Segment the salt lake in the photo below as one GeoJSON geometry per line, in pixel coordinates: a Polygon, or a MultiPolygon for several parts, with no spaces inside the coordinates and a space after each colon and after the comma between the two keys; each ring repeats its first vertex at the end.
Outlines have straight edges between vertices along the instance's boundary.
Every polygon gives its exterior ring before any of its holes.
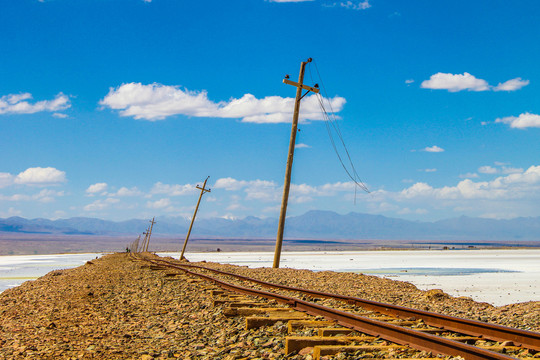
{"type": "MultiPolygon", "coordinates": [[[[521,250],[475,250],[375,251],[327,252],[282,252],[280,267],[325,271],[350,271],[390,278],[409,282],[421,289],[440,289],[454,296],[468,296],[477,301],[484,301],[498,306],[513,303],[531,301],[540,301],[540,249],[525,249],[521,250]]],[[[79,266],[102,254],[67,254],[61,255],[0,256],[0,291],[18,285],[27,280],[34,279],[56,269],[63,269],[79,266]]],[[[241,265],[251,267],[272,267],[273,253],[267,252],[206,252],[204,253],[186,253],[186,257],[191,261],[208,261],[241,265]]],[[[160,256],[171,256],[178,258],[180,253],[159,253],[160,256]]]]}

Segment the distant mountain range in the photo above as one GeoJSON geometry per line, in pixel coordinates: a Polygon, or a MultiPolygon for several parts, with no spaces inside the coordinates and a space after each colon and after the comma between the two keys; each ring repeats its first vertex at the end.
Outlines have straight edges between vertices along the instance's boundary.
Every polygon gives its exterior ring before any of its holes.
{"type": "MultiPolygon", "coordinates": [[[[540,241],[540,217],[518,218],[507,220],[461,217],[431,222],[420,222],[352,212],[344,216],[330,211],[309,211],[303,215],[287,218],[285,237],[293,239],[320,239],[421,240],[512,241],[540,241]]],[[[131,220],[116,222],[92,218],[79,217],[67,219],[52,220],[44,219],[26,219],[19,217],[0,219],[0,232],[40,234],[91,235],[134,235],[142,233],[148,226],[148,220],[131,220]]],[[[277,230],[277,219],[267,218],[248,217],[234,220],[220,218],[198,219],[193,230],[193,236],[200,237],[223,238],[274,238],[277,230]]],[[[190,222],[185,218],[163,217],[155,219],[154,235],[166,235],[185,236],[190,222]]]]}

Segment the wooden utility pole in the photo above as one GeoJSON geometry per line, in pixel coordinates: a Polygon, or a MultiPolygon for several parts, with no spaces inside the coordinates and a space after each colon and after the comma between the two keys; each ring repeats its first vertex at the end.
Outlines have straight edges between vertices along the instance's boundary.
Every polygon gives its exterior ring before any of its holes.
{"type": "Polygon", "coordinates": [[[148,238],[149,228],[147,228],[147,229],[144,233],[143,231],[143,235],[145,235],[141,248],[141,252],[144,252],[145,251],[146,243],[148,238]]]}
{"type": "Polygon", "coordinates": [[[196,188],[201,190],[201,191],[191,222],[183,247],[181,253],[180,260],[184,259],[184,255],[186,247],[195,219],[199,206],[202,197],[204,193],[209,192],[211,192],[211,189],[207,189],[205,188],[209,175],[205,180],[202,187],[201,187],[197,185],[196,188]]]}
{"type": "Polygon", "coordinates": [[[155,223],[155,217],[152,217],[154,218],[150,221],[151,225],[149,229],[149,231],[147,237],[147,241],[145,249],[145,251],[148,251],[148,247],[149,245],[150,239],[152,232],[153,226],[155,223]]]}
{"type": "Polygon", "coordinates": [[[141,236],[139,235],[137,239],[135,241],[132,247],[132,252],[133,252],[137,253],[138,252],[138,248],[140,239],[141,236]]]}
{"type": "Polygon", "coordinates": [[[297,87],[295,104],[293,116],[291,134],[286,169],[282,201],[278,226],[278,231],[276,241],[275,252],[273,264],[273,268],[279,268],[280,258],[283,239],[284,229],[290,186],[295,143],[300,107],[300,101],[307,93],[311,92],[318,93],[319,91],[316,84],[314,87],[304,85],[303,83],[305,68],[306,64],[312,61],[310,57],[306,62],[301,62],[298,83],[288,80],[288,76],[282,81],[285,83],[297,87]],[[308,90],[303,96],[302,94],[302,90],[308,90]]]}

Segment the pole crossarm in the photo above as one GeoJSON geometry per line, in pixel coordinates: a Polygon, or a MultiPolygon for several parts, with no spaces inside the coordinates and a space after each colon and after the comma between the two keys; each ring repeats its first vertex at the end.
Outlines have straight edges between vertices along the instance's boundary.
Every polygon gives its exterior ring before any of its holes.
{"type": "Polygon", "coordinates": [[[211,192],[211,189],[207,189],[203,187],[201,187],[198,185],[197,184],[196,188],[201,190],[205,193],[207,192],[211,192]]]}
{"type": "Polygon", "coordinates": [[[283,83],[297,87],[301,88],[308,91],[316,93],[319,93],[319,88],[315,87],[313,87],[298,83],[287,79],[283,79],[283,83]]]}

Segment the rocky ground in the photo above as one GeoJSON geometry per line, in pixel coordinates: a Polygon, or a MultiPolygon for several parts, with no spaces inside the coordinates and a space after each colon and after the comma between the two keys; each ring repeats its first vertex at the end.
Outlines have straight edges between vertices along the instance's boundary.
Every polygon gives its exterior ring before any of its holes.
{"type": "MultiPolygon", "coordinates": [[[[58,270],[0,294],[0,359],[152,359],[178,358],[183,359],[263,359],[286,358],[283,354],[285,325],[278,323],[273,327],[245,330],[243,317],[224,317],[222,306],[213,306],[210,290],[217,288],[181,275],[176,281],[164,276],[163,272],[142,268],[140,263],[131,261],[126,254],[112,254],[92,261],[78,268],[67,270],[58,270]]],[[[203,265],[217,267],[274,282],[356,296],[533,330],[540,331],[540,303],[527,303],[496,308],[484,303],[476,303],[469,299],[452,298],[439,291],[420,291],[410,284],[358,274],[281,269],[250,269],[235,266],[206,263],[203,265]]],[[[309,359],[309,355],[291,355],[290,359],[309,359]]]]}

